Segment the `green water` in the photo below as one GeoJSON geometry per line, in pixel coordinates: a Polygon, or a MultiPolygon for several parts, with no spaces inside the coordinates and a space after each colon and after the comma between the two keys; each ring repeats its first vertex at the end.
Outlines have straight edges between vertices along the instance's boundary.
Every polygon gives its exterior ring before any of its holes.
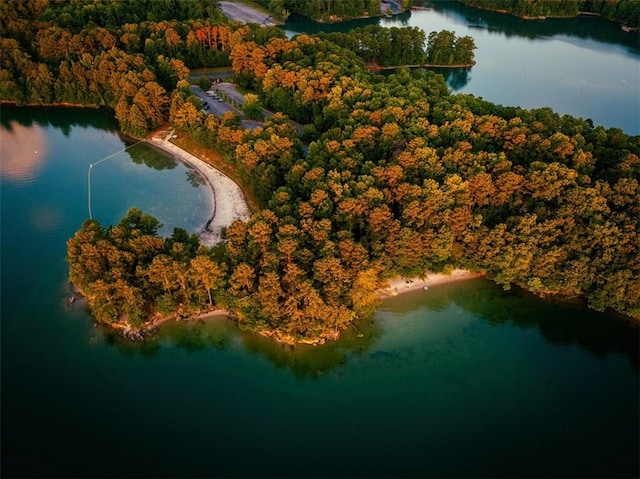
{"type": "MultiPolygon", "coordinates": [[[[544,302],[520,292],[505,292],[483,280],[436,287],[387,300],[371,322],[357,325],[363,336],[348,331],[341,341],[320,347],[289,348],[240,330],[224,319],[206,322],[166,323],[153,341],[131,344],[95,326],[81,304],[69,307],[65,243],[87,216],[87,165],[126,146],[109,115],[94,111],[14,109],[2,107],[0,190],[1,194],[2,476],[71,477],[425,477],[525,476],[530,477],[632,477],[638,475],[639,421],[638,322],[586,310],[581,304],[544,302]]],[[[178,225],[194,231],[202,220],[206,193],[188,169],[152,149],[134,149],[94,167],[93,215],[105,223],[117,221],[130,205],[154,212],[168,226],[178,225]]]]}

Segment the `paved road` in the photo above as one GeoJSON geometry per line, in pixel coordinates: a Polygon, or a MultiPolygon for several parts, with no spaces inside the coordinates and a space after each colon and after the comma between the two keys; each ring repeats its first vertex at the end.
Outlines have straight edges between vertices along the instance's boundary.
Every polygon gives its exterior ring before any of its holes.
{"type": "Polygon", "coordinates": [[[270,26],[275,25],[271,18],[271,16],[260,11],[254,9],[244,4],[227,1],[222,1],[219,3],[221,11],[225,14],[224,15],[232,20],[247,23],[256,23],[261,25],[270,26]]]}

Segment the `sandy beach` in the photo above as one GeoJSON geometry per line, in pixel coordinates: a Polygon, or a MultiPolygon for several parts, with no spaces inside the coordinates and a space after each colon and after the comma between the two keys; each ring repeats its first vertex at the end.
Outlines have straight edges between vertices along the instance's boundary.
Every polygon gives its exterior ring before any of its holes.
{"type": "Polygon", "coordinates": [[[426,272],[424,278],[415,277],[409,278],[403,277],[399,277],[389,281],[389,286],[379,291],[381,297],[385,297],[396,296],[403,293],[431,287],[436,285],[449,283],[483,277],[484,273],[478,273],[467,270],[455,269],[449,274],[426,272]]]}
{"type": "Polygon", "coordinates": [[[210,203],[211,213],[210,218],[198,233],[202,244],[209,247],[213,247],[221,242],[223,230],[235,220],[249,220],[250,214],[243,192],[235,182],[218,170],[193,155],[170,142],[171,132],[165,138],[152,137],[149,143],[168,152],[176,158],[197,170],[204,178],[211,190],[210,203]]]}

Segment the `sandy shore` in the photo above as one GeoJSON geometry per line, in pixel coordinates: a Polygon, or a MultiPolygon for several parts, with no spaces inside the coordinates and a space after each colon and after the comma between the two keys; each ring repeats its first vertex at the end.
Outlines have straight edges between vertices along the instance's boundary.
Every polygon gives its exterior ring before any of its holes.
{"type": "Polygon", "coordinates": [[[167,139],[171,137],[171,133],[164,138],[152,137],[149,143],[168,152],[177,159],[191,166],[201,174],[211,189],[211,217],[198,233],[202,244],[209,247],[213,247],[221,242],[223,229],[230,225],[233,221],[238,220],[247,221],[251,215],[243,193],[239,186],[232,180],[221,172],[203,161],[172,143],[167,139]]]}
{"type": "MultiPolygon", "coordinates": [[[[230,311],[222,309],[217,309],[215,310],[191,316],[184,318],[179,321],[193,321],[210,319],[219,318],[217,319],[223,318],[228,319],[231,313],[230,311]]],[[[169,321],[178,321],[174,315],[170,316],[158,318],[151,321],[144,323],[143,328],[148,331],[156,328],[162,324],[169,321]]]]}
{"type": "Polygon", "coordinates": [[[449,283],[483,277],[484,273],[476,273],[468,270],[456,269],[449,274],[426,272],[424,278],[414,277],[413,278],[399,277],[389,281],[389,286],[380,291],[380,297],[385,297],[396,296],[403,293],[431,287],[436,285],[449,283]]]}
{"type": "MultiPolygon", "coordinates": [[[[450,283],[483,277],[484,273],[475,273],[468,270],[454,269],[451,274],[431,273],[426,273],[424,278],[413,277],[413,278],[399,277],[388,282],[389,286],[378,291],[380,298],[386,298],[413,291],[431,287],[437,285],[450,283]]],[[[229,319],[233,312],[223,309],[217,309],[208,312],[183,318],[182,321],[196,321],[200,320],[229,319]]],[[[143,329],[147,331],[152,331],[162,324],[168,321],[178,321],[175,315],[158,318],[144,324],[143,329]]],[[[261,332],[262,336],[272,337],[277,341],[295,345],[296,341],[288,341],[284,338],[278,336],[268,332],[261,332]]],[[[309,344],[323,344],[326,338],[318,341],[310,341],[309,344]]]]}

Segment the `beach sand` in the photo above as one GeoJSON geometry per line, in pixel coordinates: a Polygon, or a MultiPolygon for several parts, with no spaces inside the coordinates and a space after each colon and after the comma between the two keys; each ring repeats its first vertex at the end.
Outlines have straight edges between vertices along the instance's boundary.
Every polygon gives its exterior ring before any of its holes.
{"type": "Polygon", "coordinates": [[[211,189],[211,215],[209,220],[198,233],[202,244],[209,247],[215,246],[221,242],[223,230],[236,220],[247,221],[250,216],[250,211],[247,205],[243,192],[235,182],[218,170],[186,151],[177,146],[169,141],[172,133],[169,133],[165,138],[152,137],[149,143],[168,152],[176,158],[197,170],[203,177],[211,189]]]}
{"type": "Polygon", "coordinates": [[[426,272],[424,278],[414,277],[410,278],[404,277],[398,277],[389,281],[389,286],[383,289],[379,293],[381,297],[385,297],[396,296],[403,293],[431,287],[436,285],[449,283],[483,277],[484,273],[478,273],[467,270],[455,269],[449,274],[426,272]]]}

